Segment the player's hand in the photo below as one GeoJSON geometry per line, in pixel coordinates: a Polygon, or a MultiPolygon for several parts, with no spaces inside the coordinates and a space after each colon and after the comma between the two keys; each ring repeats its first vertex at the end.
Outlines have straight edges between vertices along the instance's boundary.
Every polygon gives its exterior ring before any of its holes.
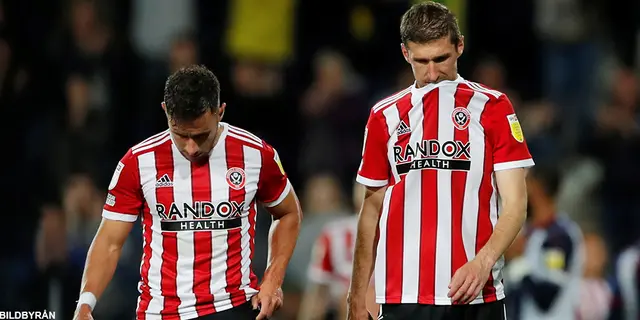
{"type": "Polygon", "coordinates": [[[478,259],[473,259],[457,270],[453,276],[449,285],[450,290],[448,294],[454,304],[467,304],[473,301],[480,293],[487,281],[491,270],[491,266],[486,266],[478,259]]]}
{"type": "Polygon", "coordinates": [[[263,285],[260,290],[258,294],[253,296],[251,301],[254,309],[259,309],[260,311],[259,315],[255,318],[258,320],[263,319],[269,319],[275,311],[281,307],[283,303],[283,293],[281,288],[272,288],[268,286],[263,285]]]}
{"type": "Polygon", "coordinates": [[[92,317],[91,310],[89,306],[85,304],[83,304],[77,308],[73,319],[76,320],[93,320],[94,318],[92,317]]]}
{"type": "Polygon", "coordinates": [[[366,307],[366,303],[362,303],[348,302],[347,305],[347,320],[367,320],[372,319],[372,318],[366,307]]]}

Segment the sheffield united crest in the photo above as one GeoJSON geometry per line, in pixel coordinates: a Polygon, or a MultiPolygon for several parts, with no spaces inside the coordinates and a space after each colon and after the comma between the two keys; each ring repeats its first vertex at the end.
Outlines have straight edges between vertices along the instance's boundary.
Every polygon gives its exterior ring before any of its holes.
{"type": "Polygon", "coordinates": [[[454,126],[459,130],[464,130],[468,128],[470,121],[471,116],[469,111],[465,108],[461,107],[456,107],[453,111],[451,115],[454,126]]]}
{"type": "Polygon", "coordinates": [[[226,180],[228,184],[232,189],[237,190],[242,189],[245,185],[246,180],[246,176],[244,170],[240,168],[234,167],[229,169],[228,168],[226,175],[226,180]]]}

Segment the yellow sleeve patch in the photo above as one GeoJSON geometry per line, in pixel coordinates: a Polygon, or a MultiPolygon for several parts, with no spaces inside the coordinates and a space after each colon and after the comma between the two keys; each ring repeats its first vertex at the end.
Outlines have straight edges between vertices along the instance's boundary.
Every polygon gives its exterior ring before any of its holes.
{"type": "Polygon", "coordinates": [[[515,140],[521,143],[524,141],[524,137],[523,132],[518,119],[516,115],[515,114],[511,114],[507,116],[508,123],[509,122],[511,133],[515,140]]]}

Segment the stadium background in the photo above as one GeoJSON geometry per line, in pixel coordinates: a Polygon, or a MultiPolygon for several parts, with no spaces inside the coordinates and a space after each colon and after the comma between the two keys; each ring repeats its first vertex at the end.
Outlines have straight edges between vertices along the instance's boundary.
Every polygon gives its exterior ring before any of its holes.
{"type": "MultiPolygon", "coordinates": [[[[76,300],[86,252],[99,221],[107,183],[117,162],[130,146],[167,127],[160,105],[166,75],[183,65],[204,63],[218,75],[222,84],[222,100],[228,104],[225,121],[256,133],[276,147],[301,198],[305,215],[304,228],[285,283],[285,306],[277,319],[294,319],[305,280],[310,247],[322,224],[337,215],[353,214],[350,193],[361,150],[363,130],[371,104],[413,82],[412,75],[399,50],[399,19],[411,0],[179,0],[110,0],[99,1],[5,0],[0,2],[0,105],[3,112],[4,142],[1,189],[3,230],[0,234],[0,310],[57,310],[59,318],[69,319],[76,300]]],[[[459,17],[467,46],[458,66],[462,76],[508,93],[515,104],[536,163],[556,166],[562,174],[559,208],[581,224],[584,233],[603,239],[610,258],[636,240],[640,226],[640,203],[637,195],[640,178],[640,96],[638,80],[640,6],[637,1],[572,0],[443,0],[459,17]]],[[[125,248],[116,275],[95,312],[99,319],[129,319],[135,307],[140,253],[140,228],[136,228],[125,248]]],[[[264,213],[259,219],[255,269],[259,275],[264,269],[266,234],[271,219],[264,213]]],[[[600,277],[608,277],[612,264],[607,261],[600,277]]],[[[588,259],[604,262],[602,255],[588,259]]]]}

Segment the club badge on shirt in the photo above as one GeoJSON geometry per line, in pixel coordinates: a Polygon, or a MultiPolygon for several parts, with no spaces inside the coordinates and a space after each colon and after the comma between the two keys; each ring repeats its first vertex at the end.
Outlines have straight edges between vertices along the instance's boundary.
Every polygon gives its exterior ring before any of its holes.
{"type": "Polygon", "coordinates": [[[511,114],[506,116],[510,126],[511,133],[515,140],[521,143],[524,141],[524,138],[521,126],[517,117],[515,114],[511,114]]]}

